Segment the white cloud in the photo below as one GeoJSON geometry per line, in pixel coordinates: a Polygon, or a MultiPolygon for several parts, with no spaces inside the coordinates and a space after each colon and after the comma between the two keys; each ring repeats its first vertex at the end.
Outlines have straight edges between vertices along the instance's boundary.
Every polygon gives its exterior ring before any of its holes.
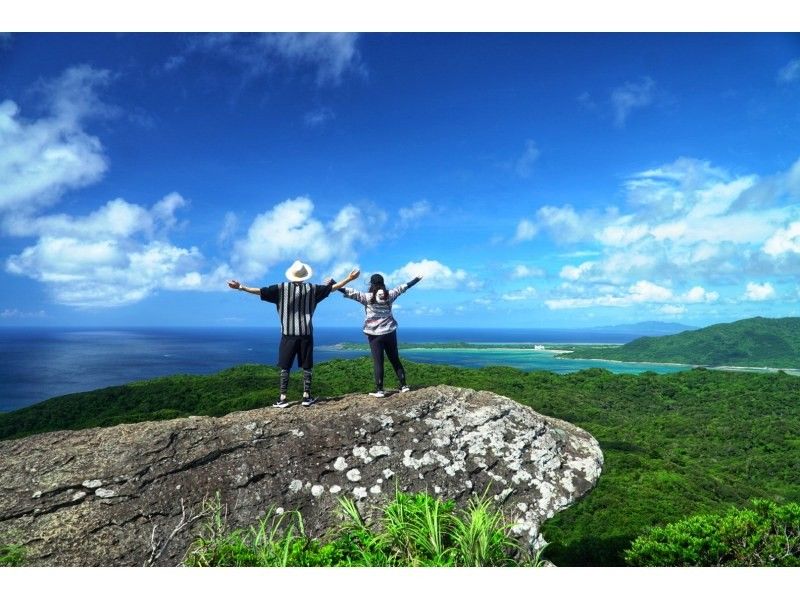
{"type": "Polygon", "coordinates": [[[42,92],[47,94],[48,115],[38,120],[30,121],[21,117],[19,105],[8,99],[0,103],[0,215],[5,212],[30,213],[56,203],[63,193],[69,190],[83,187],[100,179],[108,165],[100,141],[83,130],[84,121],[92,117],[111,115],[113,110],[98,100],[95,90],[110,81],[110,74],[106,71],[96,70],[86,66],[68,68],[56,81],[41,86],[42,92]]]}
{"type": "Polygon", "coordinates": [[[533,140],[528,139],[525,143],[525,148],[521,156],[515,161],[514,169],[518,176],[524,178],[528,178],[532,173],[534,164],[538,159],[540,155],[540,151],[533,140]]]}
{"type": "Polygon", "coordinates": [[[640,280],[622,290],[606,284],[599,288],[593,287],[570,287],[568,282],[562,289],[574,296],[547,300],[545,304],[551,309],[569,309],[599,306],[606,307],[625,307],[650,304],[659,305],[658,313],[683,313],[676,310],[681,308],[673,304],[677,302],[684,303],[710,303],[716,301],[720,295],[714,291],[706,291],[703,287],[697,286],[682,294],[677,294],[670,288],[660,285],[648,280],[640,280]],[[596,295],[592,293],[599,292],[603,294],[596,295]]]}
{"type": "Polygon", "coordinates": [[[371,244],[375,237],[375,231],[386,219],[382,212],[368,213],[352,205],[346,205],[327,223],[314,217],[314,204],[308,197],[297,197],[280,203],[255,218],[243,239],[238,240],[234,245],[232,260],[234,268],[245,278],[261,277],[274,265],[299,259],[308,263],[321,275],[316,269],[320,267],[330,267],[335,262],[356,262],[358,246],[371,244]]]}
{"type": "Polygon", "coordinates": [[[532,299],[537,296],[537,292],[535,288],[531,286],[529,286],[522,289],[508,293],[502,295],[502,299],[508,301],[522,301],[532,299]]]}
{"type": "Polygon", "coordinates": [[[775,290],[771,283],[767,282],[762,284],[752,282],[748,282],[746,288],[744,298],[750,301],[763,301],[775,297],[775,290]]]}
{"type": "Polygon", "coordinates": [[[399,208],[398,212],[399,220],[401,226],[406,226],[416,224],[431,212],[431,206],[429,202],[425,200],[415,201],[411,206],[399,208]]]}
{"type": "Polygon", "coordinates": [[[635,109],[646,107],[653,102],[655,94],[655,83],[650,77],[645,77],[638,83],[627,82],[621,86],[613,90],[611,94],[611,103],[614,110],[614,114],[615,124],[620,127],[624,125],[631,112],[635,109]]]}
{"type": "Polygon", "coordinates": [[[625,247],[643,238],[649,231],[649,227],[645,224],[638,224],[633,226],[617,225],[611,225],[604,228],[597,236],[598,240],[604,245],[618,247],[625,247]]]}
{"type": "Polygon", "coordinates": [[[515,242],[531,240],[538,232],[538,227],[528,219],[523,219],[518,223],[514,239],[515,242]]]}
{"type": "Polygon", "coordinates": [[[574,281],[578,280],[586,273],[592,270],[596,262],[588,261],[582,263],[578,266],[565,265],[560,272],[560,277],[564,279],[574,281]]]}
{"type": "Polygon", "coordinates": [[[789,224],[786,228],[775,231],[773,235],[767,239],[763,246],[763,251],[767,254],[774,257],[782,255],[786,253],[795,253],[800,254],[800,221],[796,221],[789,224]]]}
{"type": "MultiPolygon", "coordinates": [[[[10,273],[29,277],[42,283],[57,303],[86,308],[112,307],[130,304],[144,299],[159,289],[182,290],[221,290],[229,271],[222,265],[212,272],[204,275],[200,271],[205,261],[197,247],[183,248],[175,246],[165,239],[165,234],[175,222],[174,211],[186,204],[182,197],[174,192],[153,205],[149,210],[121,199],[113,200],[85,217],[75,217],[62,214],[28,218],[30,234],[39,237],[36,243],[7,258],[6,269],[10,273]]],[[[14,221],[14,226],[20,226],[20,219],[14,221]]]]}
{"type": "Polygon", "coordinates": [[[675,291],[671,304],[708,304],[718,301],[721,293],[714,285],[744,284],[746,277],[800,275],[800,159],[787,170],[766,176],[751,174],[734,175],[708,162],[684,157],[669,163],[638,172],[625,182],[627,205],[610,207],[600,214],[596,210],[578,211],[568,204],[541,208],[532,225],[550,233],[555,241],[576,243],[579,250],[568,257],[597,256],[562,267],[560,274],[562,280],[583,285],[560,288],[549,304],[556,308],[582,306],[635,304],[635,294],[628,289],[638,280],[648,280],[666,289],[683,287],[691,289],[682,294],[675,291]],[[610,289],[600,290],[600,285],[611,285],[610,289]]]}
{"type": "Polygon", "coordinates": [[[708,303],[716,301],[719,297],[719,293],[715,291],[706,291],[702,286],[695,286],[686,293],[681,299],[683,301],[689,303],[708,303]]]}
{"type": "Polygon", "coordinates": [[[7,272],[41,281],[56,302],[77,307],[107,307],[129,304],[143,299],[159,289],[186,289],[209,290],[223,285],[226,268],[219,265],[211,274],[200,274],[204,261],[197,247],[183,248],[172,245],[166,236],[177,223],[176,211],[188,203],[177,193],[170,193],[148,208],[117,198],[84,216],[43,212],[59,201],[66,191],[82,188],[99,180],[106,170],[107,162],[100,141],[84,131],[85,123],[92,118],[115,116],[119,112],[98,99],[96,89],[110,82],[111,73],[77,65],[68,69],[54,81],[41,83],[38,90],[45,95],[49,113],[37,120],[24,120],[17,105],[8,99],[0,105],[0,214],[3,232],[20,237],[35,237],[37,241],[4,260],[7,272]]]}
{"type": "Polygon", "coordinates": [[[513,269],[511,276],[516,279],[534,277],[541,277],[545,275],[545,271],[540,268],[527,266],[522,264],[517,264],[513,269]]]}
{"type": "MultiPolygon", "coordinates": [[[[316,85],[338,85],[347,73],[363,71],[357,48],[358,35],[351,33],[250,33],[241,34],[221,33],[205,35],[193,35],[189,40],[185,57],[195,53],[206,54],[239,66],[247,77],[258,77],[282,68],[295,69],[309,68],[313,70],[316,85]]],[[[182,63],[173,56],[167,64],[172,68],[180,67],[182,63]]]]}
{"type": "Polygon", "coordinates": [[[417,262],[410,262],[398,269],[387,275],[387,279],[393,284],[397,284],[408,281],[417,276],[423,276],[424,280],[420,284],[426,289],[438,289],[475,288],[480,285],[464,269],[452,269],[438,261],[424,259],[417,262]]]}
{"type": "Polygon", "coordinates": [[[800,79],[800,57],[791,61],[783,67],[780,70],[778,74],[778,81],[782,83],[791,83],[800,79]]]}
{"type": "Polygon", "coordinates": [[[630,298],[633,303],[652,302],[662,302],[672,300],[673,295],[671,290],[646,280],[638,281],[629,288],[630,298]]]}

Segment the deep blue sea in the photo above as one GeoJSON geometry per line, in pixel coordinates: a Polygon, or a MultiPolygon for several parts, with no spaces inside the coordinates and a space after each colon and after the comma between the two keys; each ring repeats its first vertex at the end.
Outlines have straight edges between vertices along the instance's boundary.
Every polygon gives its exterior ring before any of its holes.
{"type": "MultiPolygon", "coordinates": [[[[184,328],[74,329],[0,329],[0,411],[15,410],[55,396],[123,384],[132,381],[180,373],[206,374],[244,363],[276,364],[279,328],[242,329],[184,328]]],[[[513,349],[404,349],[400,357],[413,361],[471,367],[506,365],[526,370],[549,370],[565,374],[590,367],[604,367],[614,372],[639,373],[647,370],[663,373],[687,369],[681,366],[658,365],[558,359],[550,352],[513,349]]],[[[624,333],[571,330],[426,329],[400,328],[397,335],[401,343],[442,342],[509,343],[626,343],[638,335],[624,333]]],[[[368,354],[368,350],[344,350],[335,346],[345,341],[364,342],[364,337],[358,328],[315,328],[315,359],[317,363],[337,358],[353,358],[368,354]]]]}

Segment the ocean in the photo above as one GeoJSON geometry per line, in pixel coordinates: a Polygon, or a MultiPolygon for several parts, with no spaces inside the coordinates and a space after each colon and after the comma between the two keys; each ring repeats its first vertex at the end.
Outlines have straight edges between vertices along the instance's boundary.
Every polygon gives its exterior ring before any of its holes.
{"type": "MultiPolygon", "coordinates": [[[[123,329],[13,328],[0,329],[0,412],[15,410],[60,395],[124,384],[128,382],[181,373],[207,374],[244,363],[276,364],[280,332],[277,328],[127,328],[123,329]]],[[[401,349],[401,358],[413,361],[469,367],[505,365],[527,370],[548,370],[560,373],[568,373],[591,367],[602,367],[616,373],[639,373],[646,371],[664,373],[688,369],[682,366],[623,363],[588,360],[564,360],[547,351],[484,348],[454,349],[401,349]]],[[[639,335],[581,330],[531,329],[429,329],[400,327],[397,334],[401,343],[447,342],[556,344],[561,343],[625,343],[639,335]]],[[[357,327],[345,328],[315,328],[315,362],[368,355],[363,335],[357,327]],[[364,351],[340,348],[336,345],[345,342],[364,342],[364,351]]]]}

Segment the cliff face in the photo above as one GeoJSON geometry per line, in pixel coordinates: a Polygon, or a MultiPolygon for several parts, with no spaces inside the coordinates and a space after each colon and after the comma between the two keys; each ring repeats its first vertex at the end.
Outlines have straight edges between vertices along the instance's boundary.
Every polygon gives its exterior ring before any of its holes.
{"type": "Polygon", "coordinates": [[[465,505],[470,496],[487,489],[514,525],[514,532],[535,548],[541,545],[540,523],[579,499],[594,486],[601,472],[602,456],[597,441],[586,432],[566,422],[549,418],[498,394],[439,385],[377,400],[360,394],[325,400],[310,408],[262,409],[230,414],[221,418],[199,417],[86,430],[51,433],[0,443],[0,544],[24,543],[30,565],[128,566],[178,564],[203,523],[197,516],[204,500],[219,492],[231,527],[249,527],[271,507],[301,511],[308,531],[315,536],[339,522],[337,496],[350,496],[363,512],[392,498],[396,487],[406,492],[427,491],[465,505]]]}

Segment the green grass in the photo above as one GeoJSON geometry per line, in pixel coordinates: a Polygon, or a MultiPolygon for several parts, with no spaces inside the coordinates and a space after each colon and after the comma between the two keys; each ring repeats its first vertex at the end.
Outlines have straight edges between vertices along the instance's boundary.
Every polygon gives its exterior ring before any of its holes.
{"type": "Polygon", "coordinates": [[[211,508],[212,513],[201,534],[191,545],[184,560],[187,566],[382,566],[415,566],[438,567],[473,566],[534,566],[542,564],[537,555],[528,554],[509,534],[509,525],[486,497],[473,499],[465,510],[457,511],[453,502],[422,493],[408,494],[397,491],[392,501],[382,508],[375,526],[368,526],[355,503],[346,498],[339,499],[343,523],[329,531],[323,539],[312,538],[306,535],[301,514],[295,511],[278,514],[272,509],[255,525],[246,530],[227,530],[225,512],[217,497],[211,508]]]}
{"type": "Polygon", "coordinates": [[[26,557],[25,549],[22,545],[18,544],[0,546],[0,566],[13,567],[20,566],[24,566],[26,557]]]}
{"type": "MultiPolygon", "coordinates": [[[[796,435],[800,425],[800,376],[695,370],[669,374],[621,375],[597,368],[566,375],[543,372],[524,372],[510,367],[462,368],[404,362],[409,381],[415,388],[443,383],[495,392],[507,396],[546,415],[566,420],[590,432],[600,443],[606,461],[598,485],[591,493],[543,525],[543,535],[550,543],[543,556],[558,565],[625,565],[624,552],[635,538],[654,526],[662,526],[696,514],[722,514],[732,507],[746,507],[754,497],[781,503],[800,502],[800,444],[796,435]]],[[[19,437],[46,430],[69,429],[189,415],[220,415],[232,411],[266,406],[273,403],[278,382],[277,368],[245,364],[210,376],[176,376],[52,399],[26,409],[0,415],[0,438],[19,437]]],[[[372,388],[372,360],[364,358],[326,362],[315,366],[314,389],[319,396],[336,396],[350,392],[364,392],[372,388]]],[[[301,381],[294,375],[290,387],[290,398],[299,400],[301,381]]]]}

